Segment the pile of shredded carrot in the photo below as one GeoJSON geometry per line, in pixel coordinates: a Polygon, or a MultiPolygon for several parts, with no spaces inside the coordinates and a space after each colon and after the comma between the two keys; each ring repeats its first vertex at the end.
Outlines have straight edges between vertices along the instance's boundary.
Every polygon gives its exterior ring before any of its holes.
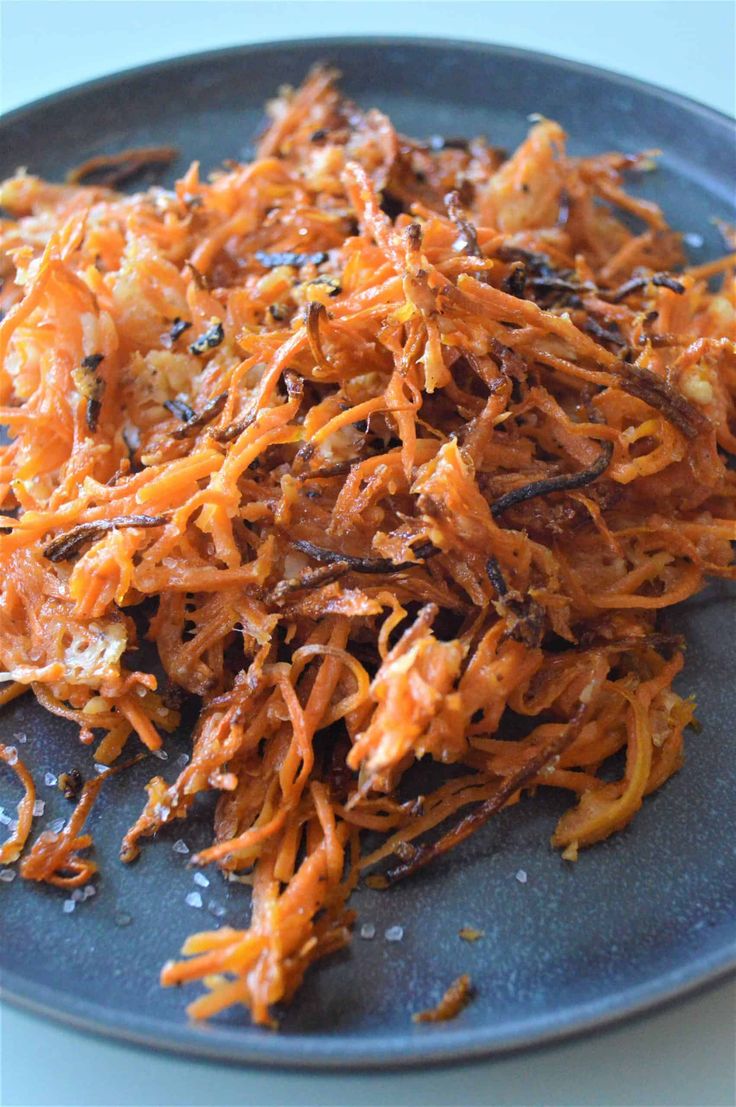
{"type": "MultiPolygon", "coordinates": [[[[333,72],[318,68],[298,91],[282,90],[255,159],[202,178],[195,162],[175,187],[124,195],[98,185],[50,184],[21,172],[0,186],[4,321],[0,325],[0,421],[9,431],[0,453],[0,668],[7,699],[29,688],[47,710],[76,722],[100,763],[163,747],[185,701],[198,712],[189,762],[171,784],[154,775],[140,815],[121,845],[127,862],[164,826],[187,820],[200,792],[219,792],[212,844],[193,859],[253,885],[250,924],[195,934],[162,973],[164,985],[202,980],[207,990],[188,1009],[198,1019],[241,1003],[261,1025],[294,993],[311,963],[348,943],[353,914],[346,905],[360,875],[371,870],[374,885],[400,880],[451,848],[503,808],[543,786],[572,794],[552,839],[565,858],[627,826],[645,799],[678,769],[693,704],[672,690],[684,643],[658,625],[658,613],[696,593],[709,578],[735,576],[736,476],[726,465],[736,446],[735,257],[684,270],[681,243],[656,205],[627,195],[622,179],[653,168],[650,154],[571,158],[561,126],[542,118],[511,157],[480,139],[409,140],[378,110],[363,111],[339,96],[333,72]],[[430,794],[420,794],[412,768],[423,757],[453,767],[430,794]],[[158,666],[143,664],[142,640],[154,643],[158,666]]],[[[87,880],[94,869],[84,822],[99,784],[93,782],[65,831],[44,831],[20,859],[23,876],[69,886],[87,880]]],[[[14,760],[27,794],[6,861],[21,855],[31,828],[34,783],[14,760]]]]}

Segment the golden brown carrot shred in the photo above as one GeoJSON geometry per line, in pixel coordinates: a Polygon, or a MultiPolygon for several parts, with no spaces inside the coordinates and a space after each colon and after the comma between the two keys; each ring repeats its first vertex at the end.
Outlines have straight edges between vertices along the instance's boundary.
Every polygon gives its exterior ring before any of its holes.
{"type": "Polygon", "coordinates": [[[448,988],[435,1007],[415,1013],[412,1017],[414,1022],[421,1023],[429,1023],[446,1021],[456,1018],[472,999],[473,991],[471,980],[468,974],[461,974],[448,988]]]}
{"type": "MultiPolygon", "coordinates": [[[[195,162],[173,189],[128,195],[78,183],[91,169],[132,172],[153,154],[129,151],[82,169],[64,186],[21,174],[0,185],[1,223],[0,419],[10,436],[0,450],[0,671],[9,701],[30,685],[42,706],[74,723],[108,765],[136,740],[156,753],[180,720],[172,691],[200,707],[187,764],[149,781],[144,808],[121,846],[127,861],[163,826],[192,817],[197,795],[218,792],[212,843],[194,858],[253,886],[250,922],[194,935],[161,976],[165,985],[202,980],[207,991],[189,1009],[199,1019],[240,1003],[266,1026],[313,962],[348,943],[353,916],[347,902],[362,869],[380,887],[446,853],[501,808],[546,785],[574,797],[552,840],[568,857],[628,825],[647,796],[680,767],[693,705],[672,689],[683,659],[681,640],[658,629],[658,612],[694,594],[710,577],[735,577],[736,479],[726,457],[736,451],[735,257],[683,271],[679,240],[656,205],[627,196],[624,175],[642,160],[614,153],[575,159],[558,124],[543,119],[508,159],[481,139],[423,143],[398,135],[385,115],[345,102],[328,70],[316,69],[297,92],[282,91],[256,158],[202,178],[195,162]],[[422,756],[463,767],[428,795],[420,794],[410,769],[422,756]],[[152,642],[168,682],[163,692],[139,644],[152,642]],[[626,769],[612,782],[601,766],[620,752],[626,769]],[[384,835],[369,853],[360,842],[364,830],[384,835]]],[[[63,833],[43,832],[22,863],[23,876],[74,887],[92,874],[83,824],[101,782],[90,781],[63,833]]],[[[26,792],[17,834],[2,847],[6,860],[22,851],[33,805],[33,782],[16,762],[26,792]]],[[[467,999],[469,983],[462,977],[428,1018],[451,1017],[467,999]]]]}

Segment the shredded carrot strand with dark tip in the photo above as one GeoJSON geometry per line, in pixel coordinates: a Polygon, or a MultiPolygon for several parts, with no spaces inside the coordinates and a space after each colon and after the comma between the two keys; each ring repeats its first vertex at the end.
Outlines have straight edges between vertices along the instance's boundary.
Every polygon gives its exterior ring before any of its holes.
{"type": "MultiPolygon", "coordinates": [[[[188,761],[151,774],[141,812],[120,844],[126,863],[174,823],[183,835],[205,792],[217,795],[212,836],[190,859],[252,885],[252,907],[240,926],[195,933],[161,975],[163,985],[202,983],[189,1014],[200,1019],[240,1004],[264,1027],[300,987],[310,965],[348,943],[355,916],[348,901],[361,872],[378,888],[436,861],[439,876],[456,846],[497,814],[549,786],[571,797],[552,840],[567,858],[621,830],[679,767],[694,704],[672,688],[683,661],[683,641],[659,626],[659,612],[695,594],[710,578],[735,578],[736,502],[736,296],[734,255],[689,270],[658,205],[628,196],[624,178],[642,159],[616,153],[574,158],[559,124],[542,119],[508,158],[482,138],[423,142],[399,135],[385,114],[344,101],[331,71],[317,67],[297,91],[281,90],[253,162],[228,164],[206,179],[195,162],[173,188],[126,195],[76,180],[57,186],[23,172],[2,184],[0,323],[0,421],[9,431],[0,454],[0,703],[30,687],[42,707],[72,723],[104,764],[122,765],[140,743],[163,759],[183,701],[195,715],[188,761]],[[421,758],[454,767],[430,793],[420,792],[412,768],[421,758]],[[614,780],[601,770],[617,753],[624,768],[614,780]]],[[[26,878],[76,888],[95,871],[85,822],[101,780],[93,779],[59,835],[44,829],[21,863],[26,878]]],[[[126,152],[82,170],[133,171],[148,155],[126,152]]],[[[462,977],[428,1019],[452,1016],[468,996],[462,977]]],[[[5,850],[17,856],[27,834],[26,813],[5,850]]],[[[32,784],[14,764],[27,790],[20,807],[32,811],[32,784]]]]}
{"type": "Polygon", "coordinates": [[[115,188],[143,170],[157,166],[166,166],[176,159],[178,152],[175,147],[167,146],[131,148],[115,154],[101,155],[90,158],[67,174],[67,181],[73,185],[81,185],[89,183],[89,178],[95,178],[96,184],[115,188]]]}

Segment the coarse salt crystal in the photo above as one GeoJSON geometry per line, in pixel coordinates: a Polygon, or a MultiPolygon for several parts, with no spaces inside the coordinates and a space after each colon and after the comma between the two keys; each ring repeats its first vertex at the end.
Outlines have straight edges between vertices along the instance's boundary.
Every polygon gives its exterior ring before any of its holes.
{"type": "Polygon", "coordinates": [[[10,746],[6,748],[6,756],[5,760],[8,765],[12,766],[16,764],[18,759],[17,750],[14,746],[10,746]]]}
{"type": "Polygon", "coordinates": [[[71,898],[64,901],[62,907],[63,912],[68,914],[74,912],[76,904],[75,903],[75,899],[71,898]]]}
{"type": "Polygon", "coordinates": [[[14,835],[18,829],[19,823],[17,819],[11,819],[7,825],[10,833],[14,835]]]}
{"type": "Polygon", "coordinates": [[[201,908],[203,904],[202,898],[199,892],[190,892],[185,896],[185,901],[190,907],[197,908],[201,908]]]}
{"type": "Polygon", "coordinates": [[[210,882],[208,878],[204,874],[200,872],[195,872],[193,879],[195,883],[196,883],[202,887],[208,887],[210,882]]]}
{"type": "Polygon", "coordinates": [[[42,816],[45,810],[45,801],[38,799],[34,801],[33,810],[33,815],[37,817],[42,816]]]}
{"type": "Polygon", "coordinates": [[[65,819],[61,817],[54,820],[49,824],[48,829],[53,833],[58,833],[64,828],[65,824],[65,819]]]}
{"type": "Polygon", "coordinates": [[[164,749],[152,750],[154,756],[163,761],[168,760],[168,754],[164,749]]]}
{"type": "Polygon", "coordinates": [[[46,772],[44,778],[44,782],[46,786],[50,787],[54,787],[58,783],[58,779],[56,775],[51,772],[46,772]]]}
{"type": "Polygon", "coordinates": [[[13,735],[13,738],[20,744],[25,744],[28,739],[27,734],[23,732],[18,732],[13,735]]]}
{"type": "Polygon", "coordinates": [[[207,909],[215,918],[222,918],[226,913],[226,908],[214,900],[210,900],[207,905],[207,909]]]}
{"type": "Polygon", "coordinates": [[[385,934],[385,939],[390,942],[398,942],[402,940],[404,935],[403,927],[399,926],[393,926],[386,929],[385,934]]]}
{"type": "Polygon", "coordinates": [[[86,899],[82,888],[75,888],[72,893],[71,898],[76,904],[86,899]]]}
{"type": "Polygon", "coordinates": [[[690,232],[683,235],[683,238],[686,244],[694,248],[698,248],[703,246],[704,242],[703,236],[695,232],[690,232]]]}
{"type": "Polygon", "coordinates": [[[99,775],[107,771],[108,767],[107,765],[101,764],[97,763],[99,764],[95,764],[95,770],[99,775]]]}
{"type": "Polygon", "coordinates": [[[376,934],[376,928],[374,924],[366,923],[361,925],[359,933],[361,938],[366,940],[370,940],[374,938],[376,934]]]}
{"type": "Polygon", "coordinates": [[[526,871],[520,868],[515,874],[515,878],[518,882],[523,884],[527,883],[528,877],[526,871]]]}
{"type": "Polygon", "coordinates": [[[0,870],[0,881],[7,883],[12,882],[15,878],[16,874],[13,869],[7,868],[0,870]]]}
{"type": "Polygon", "coordinates": [[[176,853],[184,855],[189,853],[189,848],[185,842],[181,838],[173,844],[172,849],[176,853]]]}
{"type": "Polygon", "coordinates": [[[0,809],[0,824],[7,826],[12,822],[11,817],[4,812],[4,811],[0,809]]]}
{"type": "Polygon", "coordinates": [[[183,752],[176,760],[175,764],[180,767],[185,767],[189,762],[189,755],[183,752]]]}

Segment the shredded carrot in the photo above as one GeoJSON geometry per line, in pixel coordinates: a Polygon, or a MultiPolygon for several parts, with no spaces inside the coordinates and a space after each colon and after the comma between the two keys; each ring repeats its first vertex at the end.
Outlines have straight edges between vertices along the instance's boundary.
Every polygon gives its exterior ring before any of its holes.
{"type": "Polygon", "coordinates": [[[464,973],[451,984],[435,1007],[415,1013],[412,1017],[413,1021],[419,1023],[430,1023],[446,1021],[456,1018],[472,999],[473,991],[470,977],[464,973]]]}
{"type": "MultiPolygon", "coordinates": [[[[621,829],[680,766],[693,704],[673,690],[684,643],[658,626],[659,612],[695,594],[712,577],[735,577],[736,479],[726,457],[736,452],[736,287],[734,255],[683,271],[679,241],[656,204],[627,196],[624,175],[642,159],[613,153],[573,158],[560,125],[543,119],[508,159],[482,139],[426,144],[398,135],[387,117],[343,101],[332,73],[320,67],[298,91],[281,90],[255,160],[202,178],[195,163],[175,187],[128,195],[78,182],[93,170],[131,171],[171,150],[129,152],[88,164],[61,186],[22,173],[0,185],[0,239],[5,277],[0,294],[0,417],[10,436],[0,448],[0,704],[31,688],[42,706],[72,722],[108,765],[138,741],[164,759],[183,695],[199,707],[188,763],[175,775],[151,777],[146,804],[120,847],[126,862],[164,825],[193,818],[198,795],[218,793],[212,840],[192,858],[253,886],[251,916],[242,926],[195,934],[162,973],[162,984],[203,983],[189,1014],[204,1019],[240,1003],[260,1025],[274,1025],[274,1005],[290,1000],[311,964],[348,943],[353,917],[348,900],[361,872],[376,887],[404,878],[457,845],[497,812],[548,786],[573,798],[552,839],[567,857],[621,829]],[[422,757],[460,767],[428,795],[419,794],[411,767],[422,757]],[[626,765],[618,781],[601,767],[617,753],[626,765]],[[142,640],[155,647],[162,688],[142,640]]],[[[103,777],[88,782],[65,830],[42,833],[20,865],[25,878],[75,888],[95,871],[83,826],[103,777]]],[[[15,833],[0,849],[4,861],[20,857],[30,827],[34,785],[22,765],[0,747],[26,788],[15,833]]],[[[463,976],[424,1021],[454,1016],[469,996],[463,976]]]]}
{"type": "Polygon", "coordinates": [[[17,825],[9,837],[0,847],[0,863],[6,864],[16,862],[21,855],[31,830],[34,810],[35,794],[35,787],[31,774],[19,757],[16,748],[0,744],[0,760],[13,769],[24,789],[24,794],[17,806],[17,825]]]}

